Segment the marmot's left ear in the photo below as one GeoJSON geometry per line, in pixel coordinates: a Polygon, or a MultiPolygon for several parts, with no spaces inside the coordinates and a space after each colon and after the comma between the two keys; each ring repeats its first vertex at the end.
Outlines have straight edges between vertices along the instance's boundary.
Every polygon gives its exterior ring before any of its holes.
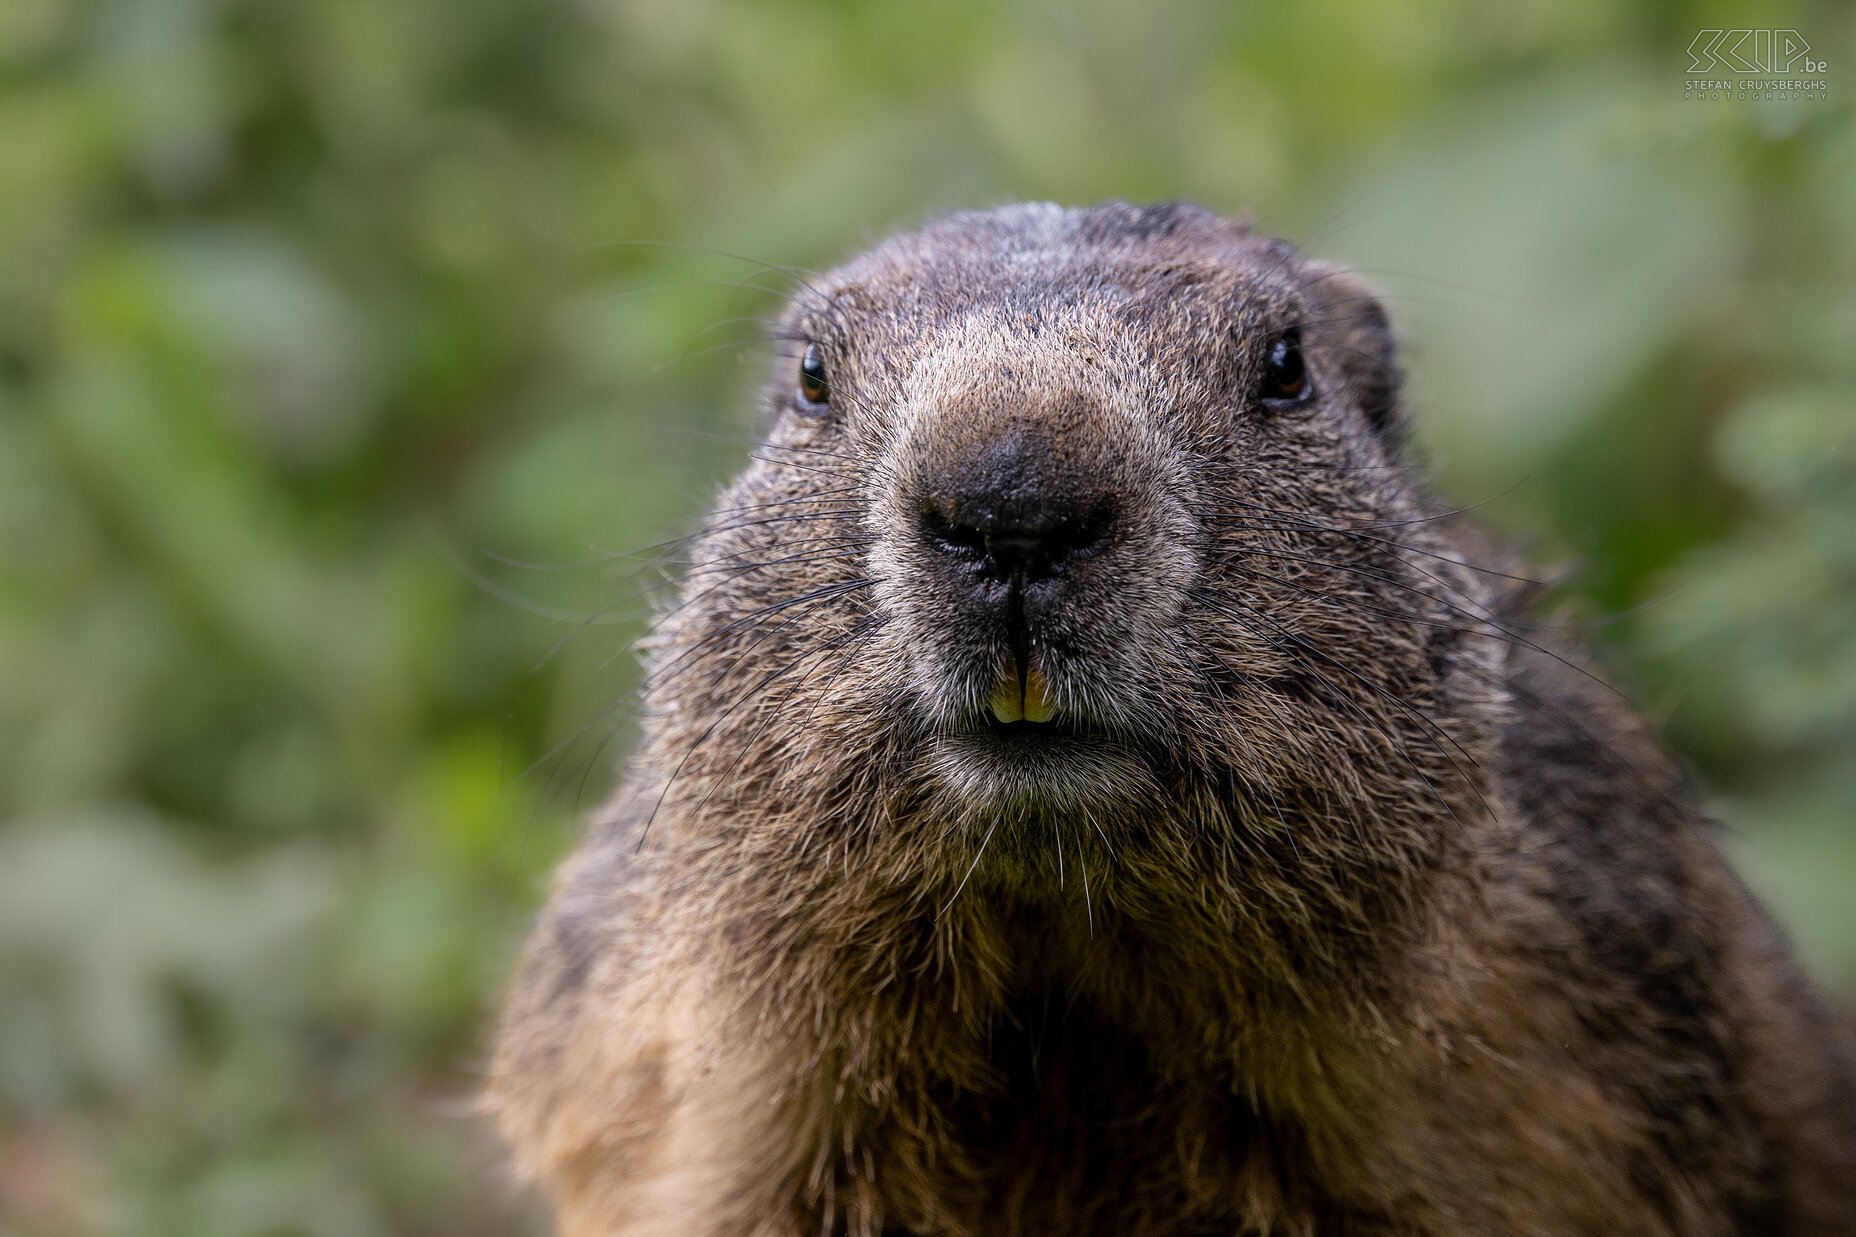
{"type": "Polygon", "coordinates": [[[1316,348],[1328,353],[1340,366],[1364,416],[1376,431],[1395,443],[1404,435],[1400,370],[1395,339],[1388,314],[1377,293],[1363,279],[1344,267],[1323,262],[1312,262],[1303,266],[1303,291],[1311,309],[1307,326],[1316,348]]]}

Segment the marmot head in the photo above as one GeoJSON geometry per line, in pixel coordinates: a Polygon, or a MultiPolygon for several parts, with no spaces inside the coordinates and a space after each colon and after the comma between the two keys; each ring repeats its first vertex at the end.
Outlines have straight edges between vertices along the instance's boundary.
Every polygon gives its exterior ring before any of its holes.
{"type": "Polygon", "coordinates": [[[1298,848],[1343,828],[1350,839],[1379,826],[1402,847],[1429,845],[1437,816],[1473,803],[1476,755],[1492,729],[1492,641],[1465,640],[1488,618],[1478,578],[1461,567],[1402,458],[1398,375],[1386,312],[1355,277],[1197,207],[1110,204],[1081,211],[1040,204],[955,216],[888,242],[798,291],[777,330],[783,353],[765,395],[769,440],[711,517],[680,603],[657,636],[651,698],[661,778],[707,780],[703,801],[758,794],[796,829],[866,827],[867,821],[812,823],[821,813],[874,811],[900,831],[904,816],[982,825],[1085,818],[1100,833],[1182,806],[1232,829],[1289,830],[1298,848]]]}

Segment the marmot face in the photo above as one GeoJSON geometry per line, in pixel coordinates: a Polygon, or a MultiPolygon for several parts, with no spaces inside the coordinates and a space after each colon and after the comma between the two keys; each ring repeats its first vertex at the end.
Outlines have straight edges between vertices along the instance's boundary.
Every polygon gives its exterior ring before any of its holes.
{"type": "Polygon", "coordinates": [[[956,217],[891,241],[801,291],[778,330],[785,351],[767,391],[771,441],[726,498],[700,551],[671,648],[791,669],[736,688],[782,719],[804,718],[807,769],[823,784],[819,761],[866,759],[942,821],[1085,817],[1106,827],[1219,786],[1298,830],[1323,817],[1357,835],[1365,801],[1456,801],[1482,735],[1452,721],[1451,693],[1486,691],[1459,636],[1482,619],[1481,587],[1433,541],[1426,508],[1398,463],[1397,378],[1384,311],[1352,277],[1196,208],[1111,205],[1081,212],[1040,205],[956,217]]]}

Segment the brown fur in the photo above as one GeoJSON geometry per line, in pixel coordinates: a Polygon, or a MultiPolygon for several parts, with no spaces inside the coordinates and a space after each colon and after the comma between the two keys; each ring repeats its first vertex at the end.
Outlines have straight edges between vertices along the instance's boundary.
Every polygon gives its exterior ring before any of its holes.
{"type": "Polygon", "coordinates": [[[621,792],[561,874],[504,1014],[491,1101],[523,1167],[547,1186],[567,1236],[854,1234],[1856,1234],[1856,1046],[1725,863],[1670,760],[1610,690],[1535,646],[1526,594],[1469,528],[1436,508],[1401,457],[1397,375],[1384,311],[1351,276],[1193,207],[1108,205],[1080,212],[1036,205],[955,217],[881,246],[798,295],[780,337],[817,345],[830,370],[830,408],[796,402],[789,358],[769,388],[770,438],[695,541],[694,568],[651,639],[644,739],[621,792]],[[1108,545],[1034,597],[1033,644],[1069,732],[1027,756],[976,722],[1009,646],[985,599],[922,538],[919,507],[962,485],[1009,489],[1024,458],[1038,482],[1115,512],[1108,545]],[[1302,407],[1268,408],[1254,398],[1267,340],[1300,322],[1316,395],[1302,407]]]}

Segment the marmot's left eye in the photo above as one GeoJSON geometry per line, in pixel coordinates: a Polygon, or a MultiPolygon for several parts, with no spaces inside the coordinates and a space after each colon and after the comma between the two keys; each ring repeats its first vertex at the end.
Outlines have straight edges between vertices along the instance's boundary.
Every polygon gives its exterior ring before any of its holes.
{"type": "Polygon", "coordinates": [[[823,360],[817,345],[808,345],[800,365],[797,391],[801,404],[815,408],[823,406],[829,402],[830,391],[823,360]]]}
{"type": "Polygon", "coordinates": [[[1299,328],[1291,327],[1277,335],[1271,342],[1266,356],[1258,397],[1267,405],[1281,407],[1300,403],[1313,392],[1301,347],[1299,328]]]}

